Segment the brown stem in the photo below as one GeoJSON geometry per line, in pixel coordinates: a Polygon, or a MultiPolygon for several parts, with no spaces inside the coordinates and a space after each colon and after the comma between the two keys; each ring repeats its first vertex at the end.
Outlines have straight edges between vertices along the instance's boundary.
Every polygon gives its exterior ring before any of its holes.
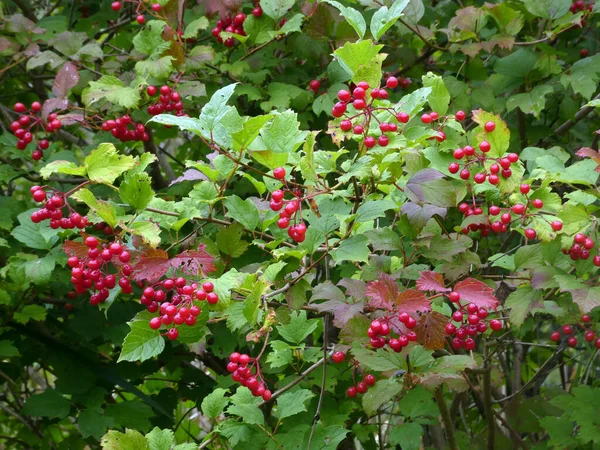
{"type": "Polygon", "coordinates": [[[489,364],[489,360],[487,357],[489,350],[486,342],[484,349],[484,357],[486,370],[482,377],[483,381],[483,396],[485,413],[488,422],[487,425],[488,432],[487,441],[487,450],[494,450],[495,446],[495,440],[496,424],[493,413],[491,386],[491,368],[489,364]]]}
{"type": "Polygon", "coordinates": [[[440,411],[441,416],[447,439],[450,450],[458,450],[458,448],[454,432],[454,425],[445,401],[443,397],[442,388],[440,385],[434,392],[436,402],[440,411]]]}
{"type": "Polygon", "coordinates": [[[144,151],[154,154],[157,158],[157,160],[151,164],[151,175],[155,189],[162,189],[168,187],[169,183],[164,177],[161,171],[161,166],[162,166],[158,151],[154,142],[152,132],[150,129],[146,129],[149,136],[149,139],[143,143],[144,151]]]}
{"type": "Polygon", "coordinates": [[[27,3],[23,0],[13,0],[13,1],[23,13],[24,16],[30,20],[37,23],[37,19],[34,13],[34,12],[27,3]]]}

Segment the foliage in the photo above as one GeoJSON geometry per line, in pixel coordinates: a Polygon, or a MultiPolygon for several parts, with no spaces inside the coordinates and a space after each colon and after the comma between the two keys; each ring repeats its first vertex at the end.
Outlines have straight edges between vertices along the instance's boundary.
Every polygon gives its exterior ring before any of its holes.
{"type": "Polygon", "coordinates": [[[594,448],[600,444],[596,415],[600,303],[598,232],[599,131],[597,127],[600,71],[597,7],[584,1],[462,2],[410,0],[126,1],[34,2],[6,1],[0,7],[1,115],[0,218],[0,408],[2,448],[189,450],[195,448],[270,449],[403,448],[594,448]]]}

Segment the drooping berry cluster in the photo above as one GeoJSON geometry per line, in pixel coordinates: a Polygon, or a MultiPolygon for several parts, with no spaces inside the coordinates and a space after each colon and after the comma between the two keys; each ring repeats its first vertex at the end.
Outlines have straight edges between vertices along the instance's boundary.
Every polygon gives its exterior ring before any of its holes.
{"type": "Polygon", "coordinates": [[[266,384],[261,374],[259,361],[255,358],[251,358],[248,354],[241,354],[237,352],[233,352],[229,357],[230,361],[227,366],[227,371],[232,374],[232,379],[242,385],[247,387],[255,397],[262,397],[264,401],[268,401],[271,399],[272,395],[271,391],[266,388],[266,384]]]}
{"type": "Polygon", "coordinates": [[[587,4],[582,0],[574,0],[570,6],[569,10],[574,14],[581,11],[587,11],[592,12],[593,10],[594,4],[595,3],[591,2],[587,4]]]}
{"type": "MultiPolygon", "coordinates": [[[[136,20],[140,25],[141,25],[145,24],[146,20],[145,16],[142,13],[142,8],[145,6],[143,1],[140,1],[136,10],[137,15],[136,20]]],[[[162,8],[161,4],[157,3],[152,3],[150,9],[150,14],[154,16],[158,16],[158,14],[162,9],[162,8]]]]}
{"type": "Polygon", "coordinates": [[[133,141],[143,141],[145,142],[149,140],[149,136],[145,129],[144,125],[140,123],[134,123],[129,115],[124,115],[121,117],[113,120],[111,119],[102,123],[102,131],[110,131],[113,136],[122,142],[133,141]]]}
{"type": "MultiPolygon", "coordinates": [[[[489,235],[491,228],[489,224],[485,223],[472,223],[462,229],[462,234],[467,234],[472,231],[481,231],[481,237],[485,237],[489,235]]],[[[478,216],[483,214],[483,209],[474,202],[471,207],[466,203],[461,203],[458,207],[459,212],[461,212],[464,216],[466,218],[473,215],[478,216]]],[[[506,226],[504,230],[506,232],[506,226]]],[[[490,207],[491,209],[495,207],[490,207]]]]}
{"type": "MultiPolygon", "coordinates": [[[[460,304],[460,293],[453,291],[448,294],[450,301],[455,303],[457,308],[452,315],[452,321],[459,324],[458,326],[451,322],[448,323],[445,330],[447,335],[453,336],[452,343],[453,348],[457,350],[463,348],[468,351],[473,350],[476,345],[474,337],[485,332],[488,328],[488,317],[489,313],[488,309],[482,307],[478,307],[475,303],[470,303],[465,306],[460,304]]],[[[503,326],[501,321],[497,319],[490,319],[489,326],[494,332],[500,330],[503,326]]]]}
{"type": "Polygon", "coordinates": [[[177,91],[166,85],[161,86],[159,90],[155,86],[151,85],[145,90],[150,97],[154,97],[160,93],[160,95],[158,99],[147,107],[147,112],[153,116],[167,112],[175,112],[176,116],[185,116],[184,106],[181,100],[181,95],[177,91]]]}
{"type": "Polygon", "coordinates": [[[77,293],[82,294],[89,290],[95,291],[90,297],[90,304],[95,305],[105,302],[109,295],[109,290],[115,287],[118,283],[123,293],[130,294],[133,290],[130,278],[133,273],[133,268],[128,263],[131,259],[131,254],[122,244],[116,241],[101,243],[95,236],[87,236],[84,241],[85,245],[88,249],[86,257],[71,256],[68,260],[68,265],[71,269],[71,281],[77,293]]]}
{"type": "MultiPolygon", "coordinates": [[[[577,233],[573,238],[573,245],[568,249],[562,249],[563,253],[571,258],[571,260],[576,261],[580,259],[585,260],[589,259],[591,255],[590,251],[595,247],[595,242],[592,238],[582,233],[577,233]]],[[[600,266],[600,254],[596,254],[593,259],[593,264],[596,266],[600,266]]]]}
{"type": "Polygon", "coordinates": [[[304,242],[307,228],[302,219],[302,213],[301,209],[302,199],[302,192],[297,189],[294,190],[287,188],[285,181],[286,172],[284,168],[276,168],[273,172],[273,176],[277,179],[284,182],[286,187],[286,191],[292,194],[294,198],[286,201],[284,198],[285,194],[284,190],[278,189],[271,194],[270,209],[279,213],[277,224],[280,229],[288,229],[288,236],[298,243],[304,242]]]}
{"type": "MultiPolygon", "coordinates": [[[[459,173],[461,179],[466,180],[470,179],[473,171],[477,170],[472,179],[478,184],[483,184],[486,180],[493,185],[498,185],[500,181],[500,175],[504,178],[510,178],[512,175],[511,165],[517,163],[519,158],[517,154],[511,153],[505,157],[499,158],[490,158],[486,155],[491,149],[491,145],[489,141],[485,140],[479,144],[479,151],[469,145],[454,150],[453,155],[455,159],[462,162],[462,166],[457,162],[451,163],[448,167],[449,172],[453,174],[459,173]],[[486,167],[486,162],[492,162],[488,170],[486,167]]],[[[484,128],[487,133],[492,133],[496,128],[496,124],[491,121],[485,123],[484,128]]]]}
{"type": "Polygon", "coordinates": [[[574,335],[579,331],[583,333],[584,340],[587,342],[594,342],[595,349],[600,349],[600,337],[597,337],[590,324],[591,324],[592,318],[587,314],[583,314],[580,319],[581,323],[572,325],[566,324],[562,326],[560,330],[552,332],[550,336],[550,340],[557,343],[561,341],[563,335],[565,336],[567,345],[571,347],[576,347],[578,343],[578,338],[574,335]]]}
{"type": "Polygon", "coordinates": [[[30,188],[30,192],[34,200],[39,203],[45,202],[44,206],[37,211],[33,212],[31,216],[32,222],[39,223],[45,220],[50,220],[49,226],[53,229],[72,229],[74,228],[83,229],[88,226],[88,219],[72,209],[65,199],[64,195],[60,191],[55,191],[50,195],[40,186],[34,186],[30,188]],[[65,217],[62,209],[67,208],[68,217],[65,217]]]}
{"type": "Polygon", "coordinates": [[[218,296],[214,291],[214,285],[210,282],[206,282],[201,286],[194,282],[189,284],[185,278],[179,277],[175,279],[169,278],[155,283],[151,286],[147,286],[143,291],[140,303],[146,306],[149,312],[154,313],[160,310],[160,316],[152,318],[149,323],[150,328],[158,330],[162,325],[171,326],[166,334],[169,340],[175,340],[179,337],[178,325],[192,326],[196,324],[198,315],[202,312],[200,308],[194,301],[206,301],[211,304],[217,304],[218,296]]]}
{"type": "Polygon", "coordinates": [[[398,320],[407,329],[412,331],[405,332],[399,327],[394,327],[398,337],[388,337],[392,331],[389,322],[387,318],[376,319],[372,321],[367,332],[370,339],[370,345],[374,348],[383,348],[386,344],[395,352],[401,352],[403,348],[409,345],[409,343],[417,340],[417,333],[411,330],[416,327],[417,321],[406,312],[403,312],[398,315],[398,320]]]}
{"type": "Polygon", "coordinates": [[[40,160],[43,156],[43,151],[49,147],[48,136],[38,140],[38,132],[45,132],[47,133],[56,132],[61,128],[62,124],[56,113],[49,114],[46,121],[37,115],[42,109],[41,103],[36,101],[32,103],[29,111],[23,103],[16,103],[14,106],[14,111],[21,114],[18,120],[11,123],[10,128],[12,132],[18,139],[16,146],[18,150],[25,150],[35,139],[37,143],[36,149],[31,154],[33,160],[40,160]]]}
{"type": "MultiPolygon", "coordinates": [[[[406,124],[410,118],[406,112],[397,112],[387,107],[379,107],[374,103],[378,100],[384,100],[388,98],[389,94],[385,88],[376,88],[370,89],[369,83],[361,80],[351,92],[347,90],[339,90],[338,95],[339,102],[332,107],[332,115],[337,118],[345,117],[339,125],[341,130],[347,132],[352,131],[353,135],[362,136],[362,141],[367,148],[371,148],[378,144],[382,147],[389,145],[389,133],[397,133],[400,129],[397,123],[381,122],[374,113],[388,111],[399,123],[406,124]],[[372,120],[377,120],[381,135],[376,138],[370,135],[370,125],[372,120]],[[349,105],[352,106],[351,115],[346,115],[349,105]]],[[[398,79],[390,76],[386,81],[386,87],[392,89],[398,86],[398,79]]]]}
{"type": "MultiPolygon", "coordinates": [[[[360,382],[356,383],[356,374],[357,370],[360,370],[360,364],[355,360],[353,360],[353,377],[355,384],[347,389],[347,396],[351,398],[355,397],[359,394],[363,394],[367,391],[369,387],[373,386],[376,382],[376,378],[371,374],[366,374],[360,382]]],[[[337,351],[332,354],[331,358],[335,364],[341,364],[345,359],[345,355],[342,351],[337,351]]]]}
{"type": "MultiPolygon", "coordinates": [[[[220,18],[217,22],[215,28],[213,28],[211,34],[219,43],[223,43],[228,47],[234,47],[236,40],[234,37],[230,37],[223,39],[221,36],[221,32],[233,33],[242,36],[247,36],[243,26],[247,16],[241,12],[235,15],[231,14],[225,17],[220,18]]],[[[251,12],[256,17],[262,16],[262,9],[258,6],[251,12]],[[256,8],[260,9],[260,14],[257,10],[255,15],[256,8]]]]}

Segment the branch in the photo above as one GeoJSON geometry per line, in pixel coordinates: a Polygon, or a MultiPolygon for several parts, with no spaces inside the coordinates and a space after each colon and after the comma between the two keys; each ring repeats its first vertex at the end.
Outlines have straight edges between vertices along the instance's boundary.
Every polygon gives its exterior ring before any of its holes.
{"type": "MultiPolygon", "coordinates": [[[[278,390],[274,393],[269,401],[272,401],[295,386],[321,365],[325,363],[326,358],[322,358],[304,371],[293,381],[287,385],[282,388],[278,390]]],[[[257,405],[260,407],[268,402],[264,401],[260,403],[257,405]]]]}
{"type": "Polygon", "coordinates": [[[459,450],[456,441],[454,431],[454,427],[453,422],[443,396],[441,385],[435,391],[435,396],[436,402],[440,411],[441,416],[443,425],[445,430],[448,443],[450,450],[459,450]]]}
{"type": "Polygon", "coordinates": [[[23,13],[24,16],[30,20],[34,22],[37,22],[37,18],[34,13],[33,11],[27,3],[23,0],[13,0],[13,1],[23,13]]]}
{"type": "Polygon", "coordinates": [[[326,378],[326,369],[328,342],[328,336],[329,316],[325,315],[323,318],[324,329],[323,334],[323,370],[321,387],[320,394],[317,407],[313,421],[312,427],[307,446],[310,449],[312,439],[318,422],[320,418],[320,412],[324,395],[325,390],[326,378]]]}
{"type": "Polygon", "coordinates": [[[489,350],[486,342],[484,349],[485,372],[482,377],[483,379],[483,396],[485,413],[488,422],[487,427],[488,428],[487,445],[487,450],[494,450],[495,446],[495,439],[496,423],[494,419],[492,402],[491,381],[491,369],[488,356],[489,350]]]}
{"type": "MultiPolygon", "coordinates": [[[[577,124],[577,122],[584,118],[594,110],[594,107],[586,106],[579,110],[575,115],[573,119],[568,120],[554,130],[554,133],[560,136],[566,133],[570,129],[577,124]]],[[[595,100],[600,99],[600,93],[592,99],[595,100]]],[[[547,138],[541,142],[545,142],[549,139],[547,138]]]]}
{"type": "Polygon", "coordinates": [[[157,161],[151,164],[151,175],[154,182],[156,188],[161,189],[168,187],[169,184],[162,174],[161,170],[162,163],[155,144],[153,138],[152,132],[150,129],[146,129],[149,136],[148,140],[143,142],[144,151],[153,154],[157,157],[157,161]]]}

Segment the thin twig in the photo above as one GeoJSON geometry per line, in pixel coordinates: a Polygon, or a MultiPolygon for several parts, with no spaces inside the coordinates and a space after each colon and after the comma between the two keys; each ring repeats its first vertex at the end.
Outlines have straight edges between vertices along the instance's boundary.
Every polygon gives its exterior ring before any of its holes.
{"type": "Polygon", "coordinates": [[[329,315],[325,315],[323,318],[324,331],[323,334],[323,370],[320,394],[310,434],[307,446],[307,450],[310,450],[312,440],[314,433],[316,429],[316,425],[320,418],[320,412],[322,405],[324,394],[325,393],[327,360],[328,342],[328,337],[329,315]]]}

